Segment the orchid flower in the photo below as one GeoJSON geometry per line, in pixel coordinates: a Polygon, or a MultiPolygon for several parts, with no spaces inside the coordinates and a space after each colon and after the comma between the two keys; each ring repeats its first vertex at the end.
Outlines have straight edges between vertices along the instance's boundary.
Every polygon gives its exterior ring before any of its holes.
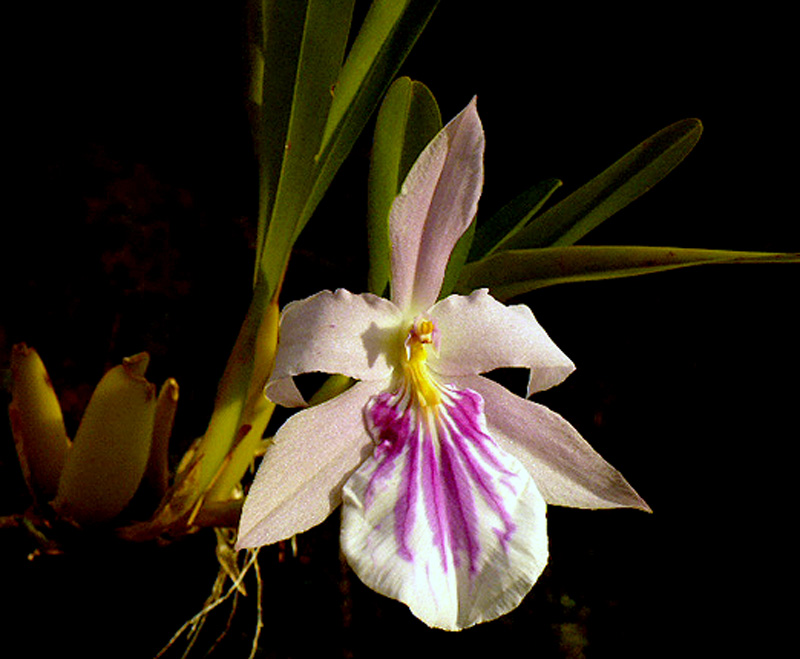
{"type": "Polygon", "coordinates": [[[504,306],[482,288],[467,296],[453,295],[437,302],[450,252],[475,216],[483,180],[484,134],[474,99],[424,150],[408,174],[389,216],[392,257],[391,301],[374,295],[324,291],[288,305],[281,316],[279,349],[265,395],[285,407],[305,404],[292,376],[313,371],[346,375],[359,381],[334,399],[296,413],[280,428],[267,451],[245,501],[239,529],[238,548],[257,547],[285,539],[319,524],[342,503],[341,546],[350,565],[366,585],[409,606],[413,614],[430,626],[454,631],[501,616],[517,606],[539,577],[547,562],[546,503],[586,508],[630,507],[650,510],[617,470],[604,461],[567,421],[545,407],[518,396],[481,374],[503,366],[530,369],[527,396],[561,383],[575,367],[547,335],[527,306],[504,306]]]}

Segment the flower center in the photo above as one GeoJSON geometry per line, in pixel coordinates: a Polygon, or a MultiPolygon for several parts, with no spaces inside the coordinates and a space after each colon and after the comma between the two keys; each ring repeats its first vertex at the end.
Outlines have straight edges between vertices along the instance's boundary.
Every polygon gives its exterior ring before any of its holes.
{"type": "Polygon", "coordinates": [[[428,349],[432,346],[435,352],[439,348],[439,331],[434,321],[420,317],[415,320],[408,333],[404,343],[405,349],[405,360],[403,365],[406,382],[418,405],[425,407],[436,407],[441,401],[441,395],[439,387],[428,370],[427,363],[428,349]]]}

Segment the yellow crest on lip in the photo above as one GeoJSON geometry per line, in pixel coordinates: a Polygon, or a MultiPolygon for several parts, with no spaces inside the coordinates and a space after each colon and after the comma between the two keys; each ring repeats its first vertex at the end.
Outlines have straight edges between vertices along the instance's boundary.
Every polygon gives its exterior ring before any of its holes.
{"type": "Polygon", "coordinates": [[[424,407],[433,407],[441,403],[441,395],[437,384],[429,372],[427,365],[428,347],[432,345],[434,350],[438,350],[438,329],[434,321],[426,318],[418,317],[409,330],[404,343],[405,347],[405,362],[403,366],[407,384],[418,404],[424,407]]]}

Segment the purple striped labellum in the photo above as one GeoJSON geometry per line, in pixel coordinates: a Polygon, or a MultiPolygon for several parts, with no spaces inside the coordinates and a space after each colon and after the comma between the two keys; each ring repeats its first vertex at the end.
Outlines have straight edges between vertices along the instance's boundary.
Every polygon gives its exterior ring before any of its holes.
{"type": "MultiPolygon", "coordinates": [[[[486,427],[482,397],[477,392],[439,383],[426,367],[426,351],[433,346],[430,329],[436,332],[435,322],[417,320],[408,332],[403,378],[396,390],[372,397],[365,410],[366,425],[377,446],[372,459],[365,462],[345,484],[342,542],[346,555],[365,547],[376,565],[391,562],[394,554],[402,560],[394,561],[394,569],[378,574],[374,587],[399,591],[398,599],[416,602],[414,612],[420,617],[448,630],[470,625],[478,607],[495,606],[497,578],[506,584],[518,569],[520,552],[526,553],[525,562],[541,573],[547,558],[545,504],[531,478],[520,463],[497,445],[486,427]],[[538,520],[518,527],[515,519],[538,520]],[[393,584],[382,584],[380,579],[393,579],[393,584]]],[[[514,607],[529,588],[527,576],[518,573],[501,595],[506,606],[514,607]]]]}

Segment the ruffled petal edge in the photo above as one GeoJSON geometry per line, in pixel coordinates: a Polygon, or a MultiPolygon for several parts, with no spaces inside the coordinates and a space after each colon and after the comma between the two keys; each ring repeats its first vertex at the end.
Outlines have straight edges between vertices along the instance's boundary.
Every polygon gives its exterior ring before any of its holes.
{"type": "Polygon", "coordinates": [[[561,351],[538,322],[529,307],[522,305],[507,306],[493,298],[486,289],[478,289],[468,296],[452,295],[434,305],[427,314],[436,322],[441,338],[439,353],[429,359],[431,368],[438,373],[448,376],[474,375],[505,367],[521,367],[530,369],[527,395],[550,388],[564,381],[575,369],[573,362],[561,351]]]}
{"type": "Polygon", "coordinates": [[[334,291],[323,291],[308,298],[290,303],[281,314],[279,337],[279,346],[273,371],[265,389],[266,396],[275,403],[288,407],[303,406],[305,402],[293,380],[293,376],[310,372],[339,373],[356,379],[373,381],[387,378],[393,372],[390,364],[397,363],[397,356],[390,353],[401,343],[396,337],[401,329],[403,317],[399,309],[389,301],[371,294],[355,295],[344,289],[334,291]]]}

